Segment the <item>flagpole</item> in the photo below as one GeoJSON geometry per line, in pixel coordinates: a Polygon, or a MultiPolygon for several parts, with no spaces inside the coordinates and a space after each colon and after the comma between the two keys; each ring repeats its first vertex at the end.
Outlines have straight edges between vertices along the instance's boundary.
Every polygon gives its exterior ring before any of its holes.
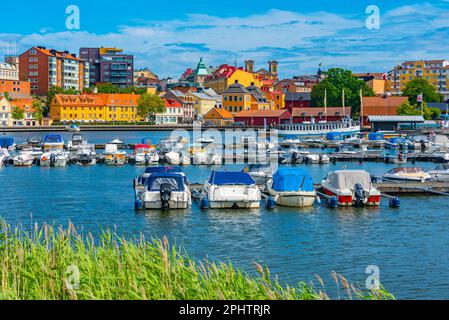
{"type": "Polygon", "coordinates": [[[325,113],[324,111],[325,115],[325,120],[327,123],[327,89],[325,89],[325,94],[324,101],[325,113]]]}
{"type": "Polygon", "coordinates": [[[343,87],[342,94],[342,103],[343,113],[343,117],[345,117],[346,116],[345,111],[345,91],[343,87]]]}
{"type": "Polygon", "coordinates": [[[359,121],[361,125],[362,130],[363,128],[364,121],[363,116],[363,93],[361,88],[360,90],[360,110],[359,121]]]}

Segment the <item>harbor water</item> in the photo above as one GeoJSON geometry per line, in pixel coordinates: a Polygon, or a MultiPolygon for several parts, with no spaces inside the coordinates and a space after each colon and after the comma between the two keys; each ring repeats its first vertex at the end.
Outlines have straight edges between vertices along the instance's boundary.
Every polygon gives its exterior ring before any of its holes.
{"type": "MultiPolygon", "coordinates": [[[[0,169],[1,194],[0,199],[0,217],[13,226],[21,225],[29,229],[34,223],[43,224],[66,225],[70,221],[85,232],[91,232],[97,237],[102,230],[109,228],[126,237],[138,237],[142,233],[147,239],[167,236],[172,244],[180,245],[190,257],[200,260],[231,262],[251,273],[255,271],[254,262],[267,265],[273,274],[279,276],[281,282],[295,285],[300,281],[313,281],[316,274],[321,276],[331,297],[337,298],[336,287],[330,275],[333,270],[344,276],[350,281],[363,287],[368,276],[366,270],[368,266],[377,266],[380,271],[380,282],[399,299],[449,299],[449,197],[429,196],[401,196],[401,208],[389,208],[387,199],[377,208],[345,208],[331,209],[322,204],[308,209],[283,208],[252,210],[200,210],[195,202],[191,209],[185,211],[153,212],[138,212],[134,210],[134,197],[132,179],[142,173],[143,167],[128,165],[121,167],[110,167],[103,165],[83,167],[73,165],[66,168],[46,168],[35,166],[28,168],[17,168],[9,166],[0,169]]],[[[320,182],[327,173],[339,169],[364,169],[375,175],[382,175],[396,165],[365,163],[341,163],[325,165],[300,165],[312,175],[315,182],[320,182]]],[[[136,143],[149,136],[148,132],[82,132],[91,143],[103,143],[116,137],[128,143],[136,143]]],[[[217,167],[189,166],[183,169],[191,182],[203,183],[217,167]]],[[[38,134],[18,133],[12,135],[18,143],[38,134]]],[[[222,169],[231,170],[241,170],[243,165],[228,165],[222,169]]],[[[166,133],[151,133],[151,137],[158,140],[165,137],[166,133]]],[[[426,169],[434,168],[432,163],[416,163],[426,169]]],[[[65,136],[66,142],[71,134],[65,136]]]]}

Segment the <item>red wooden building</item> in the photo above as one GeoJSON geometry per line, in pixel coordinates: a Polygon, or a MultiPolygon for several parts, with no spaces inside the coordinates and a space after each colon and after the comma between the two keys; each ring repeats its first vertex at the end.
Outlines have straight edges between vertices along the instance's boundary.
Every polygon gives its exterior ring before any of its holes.
{"type": "Polygon", "coordinates": [[[341,121],[345,116],[351,116],[351,108],[349,107],[341,108],[343,107],[329,107],[326,109],[323,107],[308,107],[306,108],[294,108],[292,113],[293,123],[311,122],[312,119],[316,122],[324,121],[333,122],[341,121]]]}
{"type": "Polygon", "coordinates": [[[291,113],[285,109],[280,110],[260,110],[250,111],[248,110],[242,111],[234,116],[234,122],[241,122],[248,126],[263,126],[265,125],[270,126],[285,123],[291,122],[291,113]]]}

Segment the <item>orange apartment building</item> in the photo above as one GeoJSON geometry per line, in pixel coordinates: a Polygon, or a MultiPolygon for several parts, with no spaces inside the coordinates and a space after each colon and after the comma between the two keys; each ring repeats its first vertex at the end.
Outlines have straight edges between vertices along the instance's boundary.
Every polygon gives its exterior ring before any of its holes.
{"type": "Polygon", "coordinates": [[[46,95],[49,89],[54,86],[60,87],[64,89],[73,89],[77,91],[81,91],[85,88],[89,86],[89,64],[81,59],[72,54],[67,51],[60,51],[43,47],[32,47],[19,56],[19,77],[21,81],[29,81],[31,94],[41,96],[46,95]]]}

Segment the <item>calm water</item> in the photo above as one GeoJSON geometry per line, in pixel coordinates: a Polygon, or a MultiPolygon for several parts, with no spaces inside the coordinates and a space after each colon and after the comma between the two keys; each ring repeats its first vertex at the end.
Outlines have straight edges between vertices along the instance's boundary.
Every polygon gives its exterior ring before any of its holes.
{"type": "MultiPolygon", "coordinates": [[[[368,265],[377,265],[380,269],[382,283],[400,299],[431,298],[449,299],[449,198],[439,197],[402,197],[400,209],[390,209],[386,200],[378,209],[329,209],[324,206],[316,207],[306,210],[294,210],[280,207],[270,211],[263,209],[255,211],[200,211],[194,203],[193,209],[183,212],[134,212],[132,179],[141,173],[143,168],[130,165],[118,168],[98,165],[94,167],[42,168],[35,166],[31,168],[20,168],[8,167],[0,169],[0,181],[2,188],[0,199],[0,216],[9,223],[28,226],[35,222],[67,225],[68,220],[87,231],[97,234],[103,228],[116,228],[118,233],[132,237],[144,233],[148,238],[167,236],[171,242],[183,246],[190,256],[200,259],[205,258],[218,261],[231,261],[250,272],[254,270],[252,262],[264,263],[283,281],[294,285],[299,281],[313,280],[315,274],[322,275],[331,293],[333,285],[330,276],[331,269],[337,271],[353,282],[364,284],[366,277],[365,270],[368,265]]],[[[306,167],[317,183],[330,171],[344,168],[362,168],[380,176],[393,166],[376,163],[365,163],[361,165],[352,163],[306,167]]],[[[93,142],[102,143],[117,136],[129,143],[138,142],[143,137],[153,136],[157,139],[163,137],[165,133],[118,133],[82,133],[93,142]]],[[[205,182],[212,169],[207,167],[186,167],[185,172],[192,182],[205,182]]],[[[26,140],[29,135],[16,134],[16,141],[26,140]]],[[[430,169],[433,164],[417,164],[430,169]]],[[[240,165],[234,165],[231,169],[242,169],[240,165]]]]}

